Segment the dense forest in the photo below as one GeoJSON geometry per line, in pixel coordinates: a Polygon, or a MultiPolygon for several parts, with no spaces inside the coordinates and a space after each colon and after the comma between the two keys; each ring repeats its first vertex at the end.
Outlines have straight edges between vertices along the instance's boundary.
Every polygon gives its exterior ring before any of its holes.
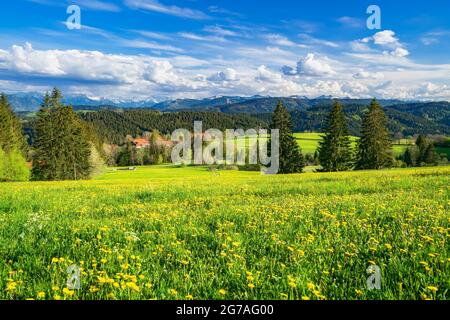
{"type": "MultiPolygon", "coordinates": [[[[211,128],[222,130],[233,128],[240,128],[244,129],[257,128],[267,128],[267,122],[258,118],[245,115],[230,115],[214,112],[185,112],[163,113],[162,112],[143,109],[130,109],[128,110],[101,110],[97,112],[87,111],[79,111],[80,118],[85,121],[89,127],[96,131],[99,138],[104,142],[119,144],[124,143],[127,135],[130,135],[134,137],[141,136],[146,132],[157,130],[164,135],[170,134],[177,129],[182,128],[193,130],[194,121],[202,121],[204,130],[211,128]]],[[[32,142],[34,134],[33,130],[35,118],[31,116],[24,121],[25,131],[32,142]]]]}
{"type": "MultiPolygon", "coordinates": [[[[391,133],[407,136],[412,136],[418,134],[437,134],[450,135],[450,104],[446,105],[442,103],[431,103],[427,104],[420,104],[421,108],[416,104],[399,105],[384,107],[385,112],[388,118],[387,125],[391,133]]],[[[301,111],[297,110],[291,111],[291,115],[295,132],[321,132],[330,109],[330,105],[321,105],[319,106],[309,107],[305,110],[301,111]]],[[[346,104],[343,109],[348,124],[350,135],[359,136],[360,132],[363,115],[368,111],[368,107],[364,105],[354,104],[346,104]]],[[[264,121],[268,121],[271,117],[271,113],[265,113],[252,115],[264,121]]]]}

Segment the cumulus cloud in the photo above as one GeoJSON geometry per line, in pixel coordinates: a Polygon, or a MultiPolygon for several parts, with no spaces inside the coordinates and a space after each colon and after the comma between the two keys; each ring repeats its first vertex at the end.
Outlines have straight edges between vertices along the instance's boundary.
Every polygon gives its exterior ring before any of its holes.
{"type": "Polygon", "coordinates": [[[391,30],[386,30],[376,33],[372,38],[374,43],[378,45],[385,45],[396,44],[396,46],[399,42],[399,39],[395,37],[395,32],[391,30]]]}
{"type": "Polygon", "coordinates": [[[82,80],[117,83],[130,84],[136,83],[140,81],[150,81],[161,84],[166,84],[172,82],[176,85],[177,77],[170,62],[162,60],[151,59],[140,56],[130,56],[107,54],[96,51],[64,50],[36,50],[28,43],[23,46],[14,45],[8,51],[0,50],[0,67],[7,70],[20,72],[20,73],[53,77],[58,78],[76,78],[82,80]]]}
{"type": "Polygon", "coordinates": [[[221,71],[214,74],[207,78],[207,80],[214,82],[234,81],[237,81],[237,74],[235,70],[231,68],[227,68],[225,71],[221,71]]]}
{"type": "Polygon", "coordinates": [[[386,53],[396,57],[405,57],[409,55],[409,51],[403,48],[399,47],[392,51],[386,53]]]}
{"type": "Polygon", "coordinates": [[[403,47],[404,46],[396,36],[395,32],[391,30],[385,30],[376,33],[371,37],[367,37],[360,40],[354,41],[351,44],[352,49],[355,51],[369,51],[370,49],[369,44],[372,43],[377,46],[385,49],[382,54],[398,57],[405,57],[409,55],[409,51],[403,47]]]}
{"type": "Polygon", "coordinates": [[[285,65],[282,69],[283,73],[288,76],[301,75],[313,77],[333,75],[335,72],[325,59],[316,58],[314,54],[310,53],[305,57],[300,59],[297,65],[296,69],[285,65]]]}

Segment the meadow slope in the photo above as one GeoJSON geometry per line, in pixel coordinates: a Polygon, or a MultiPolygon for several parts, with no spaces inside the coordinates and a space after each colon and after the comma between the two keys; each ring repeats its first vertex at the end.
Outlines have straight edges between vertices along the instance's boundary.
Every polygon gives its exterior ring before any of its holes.
{"type": "Polygon", "coordinates": [[[307,174],[283,176],[263,176],[256,172],[221,171],[211,172],[201,167],[178,168],[171,166],[158,166],[129,171],[109,171],[95,180],[78,182],[0,183],[0,299],[325,299],[446,299],[450,298],[449,201],[450,167],[322,174],[307,174]],[[382,289],[369,291],[366,286],[367,269],[372,264],[381,268],[382,289]],[[70,265],[81,266],[81,290],[66,289],[67,269],[70,265]]]}

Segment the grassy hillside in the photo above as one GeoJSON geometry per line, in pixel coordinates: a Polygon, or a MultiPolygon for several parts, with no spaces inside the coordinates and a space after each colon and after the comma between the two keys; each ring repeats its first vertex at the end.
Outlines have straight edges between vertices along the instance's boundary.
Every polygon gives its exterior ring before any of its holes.
{"type": "Polygon", "coordinates": [[[330,174],[310,174],[283,176],[264,176],[257,172],[242,172],[236,171],[210,172],[204,167],[184,168],[161,166],[140,168],[136,171],[109,171],[94,181],[70,182],[10,183],[0,184],[0,299],[322,299],[449,299],[448,280],[450,276],[450,248],[448,243],[449,217],[449,182],[450,168],[430,168],[330,174]],[[374,263],[381,268],[382,290],[366,290],[367,268],[374,263]],[[67,267],[71,265],[81,266],[81,290],[66,289],[67,267]]]}

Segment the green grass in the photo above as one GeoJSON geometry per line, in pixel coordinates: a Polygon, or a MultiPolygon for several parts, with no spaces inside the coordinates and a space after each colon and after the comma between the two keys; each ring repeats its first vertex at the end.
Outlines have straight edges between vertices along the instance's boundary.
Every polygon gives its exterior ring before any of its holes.
{"type": "MultiPolygon", "coordinates": [[[[296,139],[299,146],[301,147],[303,154],[314,154],[317,149],[322,138],[321,139],[322,133],[293,133],[296,139]]],[[[410,146],[414,144],[412,140],[408,139],[403,139],[396,141],[393,145],[393,153],[395,157],[402,155],[406,150],[410,146]]],[[[443,153],[450,157],[450,148],[436,148],[436,150],[439,154],[443,153]]],[[[352,136],[350,137],[353,149],[356,149],[357,145],[358,137],[352,136]]],[[[246,141],[248,147],[248,137],[246,141]]]]}
{"type": "Polygon", "coordinates": [[[210,172],[204,167],[155,166],[139,168],[135,171],[108,171],[96,180],[73,182],[0,183],[0,299],[303,299],[448,299],[450,274],[449,237],[449,168],[429,168],[323,174],[264,176],[256,172],[225,171],[210,172]],[[66,269],[70,264],[82,267],[81,289],[73,291],[65,289],[67,278],[66,269]],[[366,289],[367,267],[374,263],[381,268],[382,289],[370,291],[366,289]]]}
{"type": "MultiPolygon", "coordinates": [[[[318,133],[295,133],[294,136],[295,136],[300,147],[301,147],[304,154],[313,154],[317,149],[322,138],[321,139],[322,134],[318,133]]],[[[395,156],[403,154],[406,150],[408,146],[413,143],[408,140],[404,139],[401,141],[399,141],[399,144],[393,144],[393,152],[395,156]]],[[[356,144],[358,140],[358,138],[354,136],[351,136],[352,146],[354,148],[356,148],[356,144]]]]}

